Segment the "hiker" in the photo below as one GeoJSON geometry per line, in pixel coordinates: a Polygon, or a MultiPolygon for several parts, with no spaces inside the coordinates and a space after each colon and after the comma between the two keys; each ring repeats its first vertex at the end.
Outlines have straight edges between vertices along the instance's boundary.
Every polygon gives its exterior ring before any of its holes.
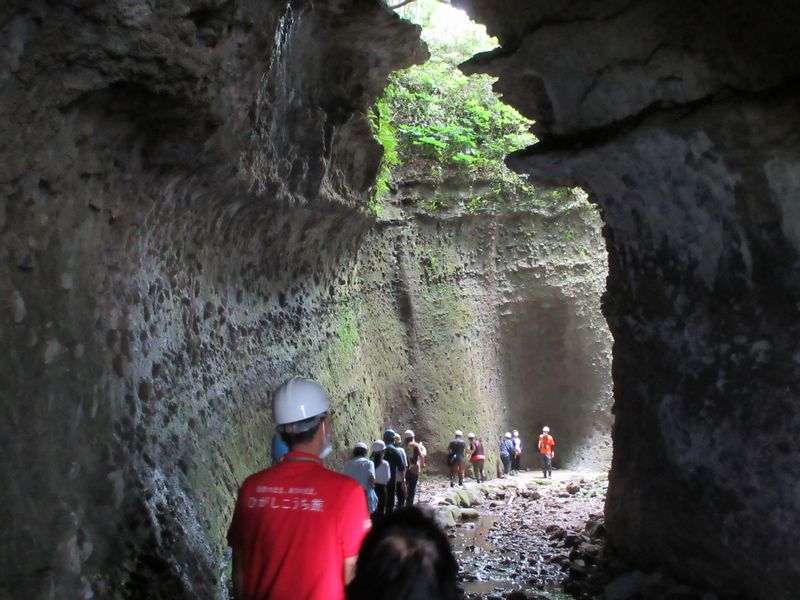
{"type": "Polygon", "coordinates": [[[285,454],[289,452],[289,448],[277,432],[273,436],[271,442],[272,465],[278,464],[285,454]]]}
{"type": "Polygon", "coordinates": [[[463,437],[463,432],[457,429],[454,433],[454,439],[448,444],[448,453],[447,462],[449,466],[450,474],[450,487],[454,487],[454,475],[458,476],[459,485],[463,487],[464,483],[464,477],[466,464],[465,457],[467,447],[463,437]]]}
{"type": "Polygon", "coordinates": [[[377,496],[374,490],[375,484],[375,467],[373,463],[367,456],[368,452],[368,448],[366,444],[362,442],[358,442],[353,450],[352,458],[345,463],[342,470],[343,474],[357,481],[364,488],[369,513],[371,514],[376,510],[378,502],[377,496]]]}
{"type": "MultiPolygon", "coordinates": [[[[402,499],[404,502],[405,496],[405,478],[406,464],[407,460],[404,451],[394,445],[396,432],[391,429],[384,430],[383,439],[386,446],[385,451],[384,458],[389,464],[391,473],[389,482],[387,483],[386,506],[385,513],[390,513],[394,510],[395,504],[395,499],[398,491],[402,491],[402,499]]],[[[402,503],[397,503],[398,508],[402,506],[402,503]]]]}
{"type": "Polygon", "coordinates": [[[406,506],[413,506],[414,502],[420,474],[425,465],[426,451],[422,443],[416,441],[414,432],[409,429],[404,432],[404,446],[408,460],[409,466],[406,472],[406,506]]]}
{"type": "Polygon", "coordinates": [[[544,478],[552,478],[552,460],[555,455],[553,448],[555,444],[555,440],[550,434],[550,428],[546,426],[542,428],[542,433],[539,437],[538,446],[541,459],[542,469],[544,478]]]}
{"type": "Polygon", "coordinates": [[[346,589],[346,600],[459,600],[463,597],[457,582],[458,566],[447,538],[432,516],[415,507],[407,507],[392,514],[379,521],[366,537],[358,557],[356,576],[346,589]]]}
{"type": "Polygon", "coordinates": [[[479,483],[486,481],[484,469],[485,457],[485,452],[482,440],[473,433],[468,433],[469,449],[469,459],[473,469],[474,478],[479,483]]]}
{"type": "Polygon", "coordinates": [[[386,513],[387,493],[387,487],[389,483],[391,470],[389,463],[384,458],[386,446],[382,440],[375,440],[372,445],[372,458],[375,469],[375,490],[378,500],[376,511],[372,513],[373,522],[384,515],[386,513]]]}
{"type": "Polygon", "coordinates": [[[315,381],[294,377],[278,388],[273,397],[273,415],[277,428],[290,450],[278,464],[249,476],[240,488],[227,538],[233,553],[232,557],[234,597],[238,599],[281,600],[288,598],[299,600],[343,600],[345,586],[354,576],[356,559],[362,541],[371,525],[363,488],[350,478],[325,468],[321,459],[331,451],[330,399],[324,389],[315,381]]]}
{"type": "Polygon", "coordinates": [[[506,432],[500,439],[499,449],[500,453],[500,457],[503,465],[503,477],[508,477],[510,470],[511,460],[515,452],[513,444],[511,432],[506,432]]]}
{"type": "Polygon", "coordinates": [[[523,446],[522,441],[519,435],[519,431],[515,429],[512,432],[512,442],[514,446],[515,453],[512,459],[511,464],[511,469],[512,473],[517,474],[519,473],[523,446]]]}
{"type": "Polygon", "coordinates": [[[402,438],[399,433],[395,432],[394,437],[394,445],[403,461],[404,468],[405,468],[403,477],[398,476],[395,487],[396,501],[395,505],[399,508],[405,506],[406,502],[407,490],[406,479],[409,467],[409,460],[404,446],[402,442],[402,438]]]}

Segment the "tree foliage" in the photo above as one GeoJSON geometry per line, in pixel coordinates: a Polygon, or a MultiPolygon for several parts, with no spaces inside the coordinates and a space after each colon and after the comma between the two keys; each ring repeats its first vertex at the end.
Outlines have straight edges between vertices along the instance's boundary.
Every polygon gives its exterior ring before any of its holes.
{"type": "MultiPolygon", "coordinates": [[[[398,146],[397,133],[392,123],[393,117],[387,100],[385,97],[378,100],[373,108],[371,116],[371,127],[378,141],[382,146],[384,153],[375,186],[374,198],[379,199],[389,191],[389,179],[393,168],[400,164],[397,146],[398,146]]],[[[380,212],[380,204],[374,202],[370,207],[376,214],[380,212]]]]}
{"type": "Polygon", "coordinates": [[[447,61],[433,59],[426,64],[394,74],[385,96],[391,111],[394,125],[399,135],[400,154],[404,162],[416,159],[432,160],[447,168],[472,170],[498,167],[507,153],[533,143],[534,139],[528,131],[529,123],[512,108],[502,103],[492,90],[490,78],[482,76],[466,77],[447,61]]]}
{"type": "Polygon", "coordinates": [[[508,153],[532,144],[536,139],[529,132],[531,123],[512,108],[504,104],[492,89],[493,78],[483,75],[466,77],[458,68],[459,64],[476,53],[494,47],[496,42],[488,37],[482,27],[471,23],[462,13],[433,0],[419,0],[398,11],[401,15],[422,25],[424,38],[433,57],[425,64],[394,73],[383,97],[377,103],[374,111],[373,128],[385,151],[383,167],[375,190],[378,198],[388,190],[388,177],[393,167],[398,165],[424,175],[457,171],[470,173],[477,176],[516,180],[501,162],[508,153]]]}
{"type": "Polygon", "coordinates": [[[437,191],[421,200],[421,207],[430,211],[446,210],[456,205],[470,213],[493,213],[499,210],[542,211],[552,214],[588,207],[585,194],[578,188],[536,189],[508,169],[502,160],[510,153],[533,144],[537,140],[530,132],[531,122],[501,100],[492,88],[494,79],[484,75],[465,76],[457,66],[477,53],[496,47],[496,41],[488,37],[482,27],[470,22],[464,14],[437,0],[416,0],[397,11],[404,17],[422,26],[422,36],[430,48],[431,58],[426,64],[393,73],[383,96],[372,109],[372,124],[376,137],[384,147],[384,157],[370,209],[377,215],[382,211],[381,198],[389,191],[392,175],[425,179],[433,182],[455,176],[475,185],[468,199],[437,191]]]}

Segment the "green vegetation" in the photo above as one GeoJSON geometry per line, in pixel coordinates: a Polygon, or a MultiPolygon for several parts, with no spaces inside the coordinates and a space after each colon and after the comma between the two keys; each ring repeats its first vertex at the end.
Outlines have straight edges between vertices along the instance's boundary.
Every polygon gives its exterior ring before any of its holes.
{"type": "Polygon", "coordinates": [[[375,187],[374,199],[370,205],[370,209],[374,214],[379,215],[381,211],[380,199],[389,191],[389,180],[392,168],[400,164],[397,148],[396,132],[392,124],[392,113],[386,98],[381,98],[375,104],[371,118],[372,128],[378,142],[382,145],[384,153],[375,187]]]}
{"type": "Polygon", "coordinates": [[[466,77],[453,65],[443,60],[434,58],[424,65],[394,74],[384,97],[392,112],[400,140],[400,149],[404,162],[437,162],[447,169],[474,172],[480,171],[482,175],[506,175],[498,171],[505,168],[502,163],[503,158],[510,152],[530,144],[535,140],[528,131],[529,123],[512,108],[502,103],[491,89],[491,79],[485,76],[466,77]]]}
{"type": "MultiPolygon", "coordinates": [[[[386,145],[381,137],[382,129],[375,127],[376,132],[386,152],[384,163],[388,168],[392,161],[419,167],[424,172],[426,164],[436,164],[450,171],[464,171],[508,179],[511,175],[502,163],[504,156],[535,141],[529,130],[532,123],[512,108],[504,104],[492,90],[493,78],[483,75],[467,77],[456,66],[476,53],[496,46],[496,41],[486,35],[482,27],[472,24],[462,13],[433,0],[419,0],[399,11],[402,16],[423,26],[423,37],[430,49],[432,58],[425,64],[394,73],[384,96],[376,106],[390,114],[399,143],[386,145]],[[399,157],[393,152],[399,148],[399,157]]],[[[375,193],[380,198],[383,188],[379,187],[375,193]]]]}
{"type": "MultiPolygon", "coordinates": [[[[496,47],[496,41],[486,35],[483,27],[471,23],[463,13],[435,0],[419,0],[399,10],[401,16],[423,26],[423,36],[433,57],[425,64],[394,73],[384,94],[373,107],[371,123],[374,134],[385,150],[369,211],[379,215],[381,209],[380,200],[388,193],[392,172],[398,168],[435,182],[450,174],[466,175],[471,178],[497,181],[500,188],[510,186],[524,192],[529,191],[523,180],[504,167],[503,160],[508,153],[535,143],[535,137],[528,131],[533,123],[502,102],[492,90],[493,78],[483,75],[467,77],[456,66],[476,53],[496,47]]],[[[470,208],[476,209],[493,203],[495,194],[474,199],[470,208]]],[[[436,199],[430,201],[432,211],[446,207],[446,203],[436,199]]]]}
{"type": "Polygon", "coordinates": [[[484,75],[465,76],[457,66],[477,53],[497,47],[496,40],[487,36],[483,27],[470,22],[466,15],[437,0],[418,0],[398,10],[401,16],[422,26],[422,36],[432,54],[428,63],[393,73],[384,94],[373,107],[371,122],[375,136],[384,148],[384,156],[369,207],[370,212],[379,216],[382,210],[381,201],[388,193],[393,176],[441,183],[452,177],[475,188],[468,198],[454,198],[438,191],[419,201],[418,206],[430,212],[446,210],[456,204],[471,214],[493,213],[501,206],[519,211],[562,210],[576,205],[576,192],[570,189],[544,190],[534,188],[506,167],[503,160],[509,153],[533,144],[537,140],[530,132],[532,122],[504,103],[492,89],[494,78],[484,75]]]}

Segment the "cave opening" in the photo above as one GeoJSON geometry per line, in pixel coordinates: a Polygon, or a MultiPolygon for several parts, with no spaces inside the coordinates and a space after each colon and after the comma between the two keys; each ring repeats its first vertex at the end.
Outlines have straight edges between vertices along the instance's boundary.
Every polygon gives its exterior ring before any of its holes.
{"type": "MultiPolygon", "coordinates": [[[[467,223],[462,229],[482,230],[490,222],[491,256],[497,264],[486,301],[496,305],[497,321],[494,332],[499,383],[490,402],[495,413],[502,416],[498,423],[475,423],[482,431],[499,424],[501,430],[485,432],[492,446],[505,430],[519,429],[527,450],[520,461],[522,469],[538,469],[537,437],[545,424],[558,434],[560,451],[553,465],[574,470],[608,471],[611,460],[611,337],[599,307],[607,273],[607,255],[601,233],[602,220],[581,189],[537,187],[508,169],[503,162],[508,154],[536,143],[532,122],[515,111],[493,90],[494,78],[481,74],[464,75],[458,66],[477,54],[496,48],[498,42],[462,11],[440,0],[417,0],[396,9],[402,18],[419,25],[431,55],[427,62],[392,75],[387,90],[375,109],[375,131],[386,152],[373,206],[378,219],[396,219],[399,213],[436,222],[446,232],[454,220],[467,223]]],[[[429,277],[446,268],[436,256],[428,264],[429,277]]],[[[426,300],[434,305],[441,300],[433,296],[426,300]]]]}

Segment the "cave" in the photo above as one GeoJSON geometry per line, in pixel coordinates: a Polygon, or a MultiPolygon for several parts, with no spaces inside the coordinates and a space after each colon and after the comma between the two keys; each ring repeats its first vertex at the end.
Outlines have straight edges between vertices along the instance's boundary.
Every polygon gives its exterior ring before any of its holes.
{"type": "Polygon", "coordinates": [[[509,415],[537,427],[545,417],[562,427],[575,450],[562,458],[580,464],[579,452],[600,464],[614,439],[605,519],[609,540],[632,565],[663,570],[726,598],[791,599],[800,588],[798,438],[800,263],[798,80],[800,15],[793,3],[594,0],[452,0],[500,41],[497,49],[470,58],[463,71],[493,75],[503,99],[535,122],[536,143],[507,156],[508,167],[544,185],[581,187],[598,211],[609,277],[591,276],[608,330],[559,283],[523,270],[530,256],[496,242],[519,221],[417,218],[406,224],[367,212],[383,152],[370,129],[369,112],[391,72],[428,59],[417,29],[376,0],[9,1],[0,6],[0,334],[6,354],[0,366],[3,540],[0,544],[0,598],[212,598],[223,591],[224,536],[239,481],[267,463],[268,391],[292,373],[313,375],[332,391],[342,443],[372,438],[386,419],[405,420],[430,439],[458,427],[500,432],[509,415]],[[583,412],[570,426],[553,403],[543,417],[538,401],[550,393],[583,412]],[[556,361],[585,385],[572,387],[541,371],[556,361]],[[611,382],[599,376],[611,361],[611,382]],[[500,412],[494,399],[512,398],[500,412]],[[613,401],[613,421],[602,411],[613,401]]]}
{"type": "MultiPolygon", "coordinates": [[[[545,288],[537,294],[528,294],[524,302],[505,318],[501,330],[505,391],[509,422],[518,424],[519,431],[539,433],[544,425],[558,433],[560,456],[556,456],[556,466],[585,470],[607,470],[611,460],[610,434],[612,423],[610,408],[612,395],[607,374],[610,368],[608,352],[610,345],[604,339],[608,335],[600,315],[594,315],[595,319],[581,314],[578,303],[587,296],[568,299],[558,290],[545,288]]],[[[540,466],[535,451],[536,437],[527,440],[528,449],[521,458],[521,468],[536,469],[540,466]]]]}

